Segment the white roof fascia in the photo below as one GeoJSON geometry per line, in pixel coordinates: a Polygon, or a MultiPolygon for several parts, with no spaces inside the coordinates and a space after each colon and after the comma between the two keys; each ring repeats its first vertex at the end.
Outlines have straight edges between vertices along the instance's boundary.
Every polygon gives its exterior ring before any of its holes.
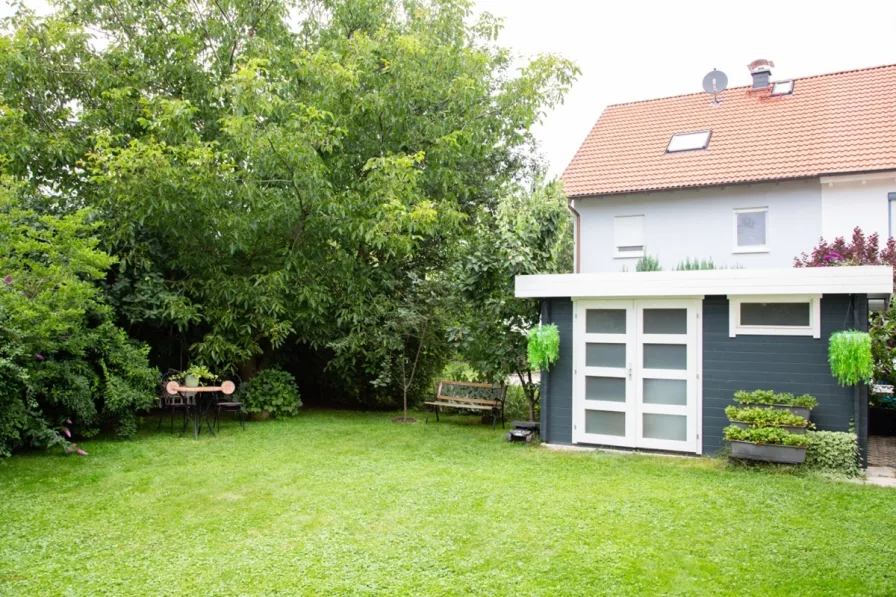
{"type": "Polygon", "coordinates": [[[686,297],[716,295],[746,296],[755,295],[889,294],[893,292],[893,268],[889,266],[840,266],[824,267],[765,269],[735,269],[684,271],[565,274],[517,276],[515,280],[515,295],[519,298],[542,298],[559,297],[580,298],[627,297],[686,297]]]}

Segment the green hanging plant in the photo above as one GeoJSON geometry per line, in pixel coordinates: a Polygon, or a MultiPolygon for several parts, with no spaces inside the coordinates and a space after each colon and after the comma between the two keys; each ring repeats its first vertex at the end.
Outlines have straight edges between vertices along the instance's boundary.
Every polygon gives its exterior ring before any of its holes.
{"type": "Polygon", "coordinates": [[[554,324],[544,325],[539,324],[539,326],[530,329],[527,336],[527,356],[530,367],[536,370],[546,370],[558,360],[560,339],[558,327],[554,324]]]}
{"type": "Polygon", "coordinates": [[[829,360],[832,373],[841,385],[846,386],[870,382],[873,376],[873,362],[871,350],[871,339],[868,333],[851,330],[833,333],[829,342],[829,360]]]}

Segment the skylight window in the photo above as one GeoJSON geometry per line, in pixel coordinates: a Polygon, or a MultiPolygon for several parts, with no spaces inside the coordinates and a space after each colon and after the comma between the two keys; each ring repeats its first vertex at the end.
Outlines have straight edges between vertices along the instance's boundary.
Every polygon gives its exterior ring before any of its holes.
{"type": "Polygon", "coordinates": [[[793,93],[794,85],[794,80],[789,80],[787,81],[782,81],[774,83],[772,91],[772,95],[787,95],[793,93]]]}
{"type": "Polygon", "coordinates": [[[711,134],[710,130],[697,132],[676,134],[672,136],[666,151],[671,153],[683,151],[704,149],[707,147],[711,134]]]}

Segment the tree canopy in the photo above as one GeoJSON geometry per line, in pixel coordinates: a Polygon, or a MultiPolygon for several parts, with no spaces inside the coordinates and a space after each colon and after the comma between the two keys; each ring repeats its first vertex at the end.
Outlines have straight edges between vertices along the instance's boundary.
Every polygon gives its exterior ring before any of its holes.
{"type": "MultiPolygon", "coordinates": [[[[127,333],[152,345],[154,360],[165,367],[195,360],[222,370],[239,368],[247,377],[276,359],[329,381],[348,402],[396,398],[401,366],[426,335],[443,333],[451,322],[432,303],[470,240],[492,231],[479,225],[539,169],[530,128],[562,98],[578,71],[571,62],[551,54],[523,60],[497,43],[501,22],[488,14],[475,14],[468,0],[114,0],[60,0],[54,13],[44,19],[22,10],[9,21],[0,45],[0,151],[3,173],[33,191],[36,214],[77,214],[103,224],[99,247],[116,261],[102,280],[105,296],[127,333]]],[[[422,371],[436,366],[444,356],[434,341],[420,351],[422,371]]]]}

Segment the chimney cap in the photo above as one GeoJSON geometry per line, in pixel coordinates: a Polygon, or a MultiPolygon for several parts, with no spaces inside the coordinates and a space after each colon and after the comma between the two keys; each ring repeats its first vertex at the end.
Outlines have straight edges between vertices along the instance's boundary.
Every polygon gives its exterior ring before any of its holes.
{"type": "Polygon", "coordinates": [[[771,68],[775,66],[773,61],[765,59],[757,59],[747,65],[751,73],[770,72],[771,68]]]}

